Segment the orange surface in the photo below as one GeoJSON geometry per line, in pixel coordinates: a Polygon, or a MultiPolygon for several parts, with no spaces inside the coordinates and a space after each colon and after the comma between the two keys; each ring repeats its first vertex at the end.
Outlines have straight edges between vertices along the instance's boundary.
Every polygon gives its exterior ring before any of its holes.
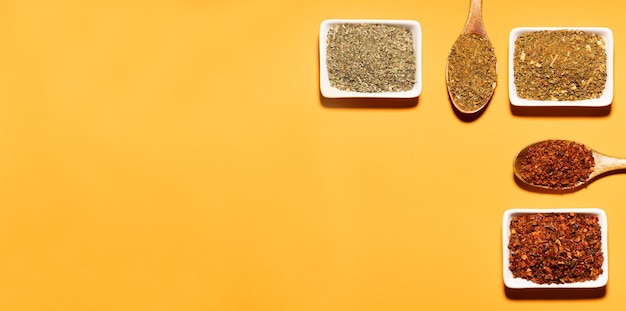
{"type": "Polygon", "coordinates": [[[626,27],[622,2],[569,0],[484,1],[483,15],[499,61],[498,87],[488,109],[476,120],[461,120],[449,104],[444,81],[446,55],[465,22],[470,1],[284,1],[68,1],[0,1],[0,210],[0,310],[465,310],[619,310],[626,295],[626,271],[623,264],[626,245],[626,173],[608,176],[577,192],[563,195],[539,193],[522,189],[514,182],[511,167],[514,154],[528,143],[549,138],[574,139],[609,154],[626,156],[624,87],[626,27]],[[502,280],[501,218],[505,209],[518,208],[598,207],[606,211],[609,224],[609,283],[603,296],[596,298],[507,297],[502,280]],[[521,26],[603,26],[613,29],[615,40],[615,98],[609,111],[539,115],[511,109],[507,92],[507,55],[509,30],[521,26]],[[321,21],[332,18],[412,19],[420,22],[423,32],[423,91],[418,101],[388,107],[370,102],[339,103],[320,99],[318,75],[318,32],[321,21]]]}

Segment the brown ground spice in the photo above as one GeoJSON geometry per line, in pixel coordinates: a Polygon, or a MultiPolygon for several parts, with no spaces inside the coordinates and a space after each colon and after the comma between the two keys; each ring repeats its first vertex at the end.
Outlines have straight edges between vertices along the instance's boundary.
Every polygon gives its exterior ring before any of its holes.
{"type": "Polygon", "coordinates": [[[601,228],[598,221],[598,217],[594,215],[570,213],[534,213],[513,216],[510,225],[510,237],[508,248],[510,252],[509,267],[514,277],[521,278],[540,284],[561,284],[596,280],[603,272],[602,266],[604,259],[601,242],[601,228]]]}
{"type": "Polygon", "coordinates": [[[474,34],[461,34],[453,45],[448,57],[447,72],[449,83],[448,85],[449,91],[455,102],[466,110],[470,111],[478,109],[487,104],[493,94],[497,81],[497,61],[493,45],[488,39],[474,34]]]}
{"type": "Polygon", "coordinates": [[[603,94],[607,79],[607,59],[606,46],[603,38],[596,34],[578,30],[558,30],[554,31],[540,31],[524,33],[515,40],[514,61],[514,77],[517,93],[520,98],[532,100],[553,101],[573,101],[598,98],[603,94]]]}

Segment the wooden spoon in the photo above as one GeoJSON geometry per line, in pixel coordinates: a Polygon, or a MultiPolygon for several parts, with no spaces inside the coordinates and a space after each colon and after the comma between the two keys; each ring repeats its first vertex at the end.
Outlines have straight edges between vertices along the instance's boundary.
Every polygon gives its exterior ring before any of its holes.
{"type": "MultiPolygon", "coordinates": [[[[583,181],[567,186],[552,187],[533,183],[524,179],[521,173],[522,163],[531,148],[545,142],[544,140],[530,145],[522,149],[515,157],[513,166],[514,174],[520,181],[529,186],[553,190],[573,190],[585,186],[594,179],[609,172],[626,169],[626,158],[621,158],[609,156],[594,150],[585,145],[582,145],[592,154],[594,161],[593,170],[584,181],[583,181]]],[[[572,141],[568,141],[566,142],[576,143],[572,141]]]]}
{"type": "Polygon", "coordinates": [[[450,98],[452,103],[460,112],[469,114],[478,112],[484,108],[491,98],[496,87],[497,65],[494,52],[483,23],[482,15],[481,0],[471,0],[469,14],[465,26],[452,48],[446,64],[446,81],[450,98]],[[461,45],[462,40],[468,40],[468,35],[471,35],[472,40],[477,43],[472,44],[473,47],[478,43],[482,51],[478,53],[473,49],[469,50],[467,44],[461,45]],[[451,73],[450,71],[467,70],[470,69],[468,75],[462,78],[456,78],[453,82],[452,80],[456,72],[451,73]],[[462,59],[464,63],[468,63],[472,66],[456,66],[450,63],[462,59]],[[484,66],[494,67],[489,69],[492,75],[488,77],[484,75],[485,70],[484,66]],[[470,86],[469,82],[471,78],[481,80],[484,83],[477,83],[474,81],[470,86]],[[490,80],[494,80],[489,84],[484,84],[490,80]],[[468,50],[457,50],[466,48],[468,50]]]}
{"type": "Polygon", "coordinates": [[[488,38],[484,25],[482,17],[482,9],[481,5],[483,0],[470,0],[470,8],[467,20],[462,33],[469,34],[476,34],[484,38],[488,38]]]}

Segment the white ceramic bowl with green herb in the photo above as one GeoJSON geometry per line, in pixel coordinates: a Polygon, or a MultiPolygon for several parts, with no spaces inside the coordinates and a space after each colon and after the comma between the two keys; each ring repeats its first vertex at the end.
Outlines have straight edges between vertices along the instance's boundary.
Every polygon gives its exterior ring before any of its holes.
{"type": "MultiPolygon", "coordinates": [[[[612,32],[609,28],[599,27],[519,27],[512,30],[509,37],[508,74],[509,97],[512,105],[524,107],[604,107],[610,105],[613,100],[613,67],[614,41],[612,32]],[[580,31],[587,35],[602,38],[588,43],[581,42],[576,51],[570,50],[569,56],[564,51],[554,51],[542,50],[546,46],[537,44],[534,48],[527,48],[534,56],[523,53],[523,49],[517,46],[517,40],[522,36],[529,36],[535,33],[551,33],[556,35],[560,31],[580,31]],[[601,68],[606,74],[604,86],[588,72],[600,72],[595,68],[601,68]],[[599,48],[603,48],[606,54],[605,62],[601,57],[592,57],[599,48]],[[579,81],[568,81],[565,76],[580,77],[579,81]],[[546,72],[549,68],[555,71],[539,76],[538,71],[546,72]],[[577,58],[588,61],[577,62],[573,60],[577,58]],[[550,99],[545,92],[550,88],[550,99]],[[515,79],[519,72],[520,81],[515,79]],[[535,65],[538,69],[528,69],[535,65]]],[[[551,38],[537,41],[551,44],[559,40],[551,38]]],[[[527,40],[525,44],[532,41],[527,40]]]]}
{"type": "Polygon", "coordinates": [[[410,20],[350,19],[329,19],[322,22],[320,27],[319,44],[320,79],[320,90],[322,95],[327,98],[414,98],[420,95],[422,88],[422,65],[421,61],[422,37],[420,24],[416,21],[410,20]],[[363,32],[355,35],[353,31],[340,37],[337,33],[338,27],[359,27],[363,25],[363,32]],[[382,27],[373,31],[369,27],[375,27],[382,27]],[[329,38],[329,31],[333,35],[329,38]]]}
{"type": "MultiPolygon", "coordinates": [[[[549,289],[553,288],[558,289],[581,288],[600,288],[605,286],[608,281],[608,240],[607,235],[608,229],[606,213],[602,209],[596,208],[568,208],[546,209],[534,208],[536,209],[526,209],[519,208],[506,210],[503,215],[502,226],[503,277],[505,286],[512,289],[518,289],[541,288],[549,289]],[[514,216],[520,216],[540,213],[544,214],[559,213],[596,216],[600,229],[600,240],[603,259],[601,266],[602,272],[595,280],[591,280],[567,283],[552,283],[548,284],[544,283],[536,283],[520,277],[514,277],[512,272],[509,266],[510,262],[511,251],[509,248],[509,243],[511,239],[511,222],[514,216]]],[[[559,241],[558,245],[561,245],[559,241]]]]}

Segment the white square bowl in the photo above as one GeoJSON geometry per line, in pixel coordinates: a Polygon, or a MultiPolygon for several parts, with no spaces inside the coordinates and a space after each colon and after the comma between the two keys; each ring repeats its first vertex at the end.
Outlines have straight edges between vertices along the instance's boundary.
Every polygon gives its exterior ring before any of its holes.
{"type": "Polygon", "coordinates": [[[322,22],[320,28],[319,46],[320,66],[320,89],[323,96],[327,98],[414,98],[420,95],[422,88],[422,66],[421,59],[422,41],[421,26],[417,21],[409,20],[390,20],[368,19],[329,19],[322,22]],[[404,27],[410,30],[413,36],[413,45],[415,57],[416,71],[415,75],[416,82],[411,90],[399,92],[389,92],[367,93],[341,90],[330,85],[326,61],[327,55],[327,38],[329,29],[339,24],[376,24],[395,25],[404,27]]]}
{"type": "Polygon", "coordinates": [[[558,288],[562,289],[569,288],[599,288],[605,286],[608,281],[608,253],[607,234],[608,230],[606,213],[602,209],[594,208],[562,208],[560,209],[509,209],[503,214],[502,233],[503,273],[504,283],[506,287],[513,289],[544,288],[558,288]],[[515,278],[509,268],[509,264],[510,252],[508,247],[510,232],[510,224],[513,216],[517,215],[541,213],[569,213],[571,212],[578,214],[588,214],[597,216],[599,224],[601,228],[601,246],[604,258],[602,265],[603,273],[597,279],[583,282],[560,284],[538,284],[522,278],[515,278]]]}
{"type": "Polygon", "coordinates": [[[613,100],[613,69],[614,41],[612,32],[609,28],[599,27],[519,27],[512,30],[509,37],[508,74],[509,97],[511,104],[515,106],[538,107],[602,107],[610,105],[613,100]],[[572,101],[531,100],[520,98],[517,94],[515,83],[514,68],[515,40],[524,33],[540,31],[555,31],[557,30],[578,30],[595,34],[604,39],[607,57],[607,75],[605,88],[600,98],[572,101]]]}

